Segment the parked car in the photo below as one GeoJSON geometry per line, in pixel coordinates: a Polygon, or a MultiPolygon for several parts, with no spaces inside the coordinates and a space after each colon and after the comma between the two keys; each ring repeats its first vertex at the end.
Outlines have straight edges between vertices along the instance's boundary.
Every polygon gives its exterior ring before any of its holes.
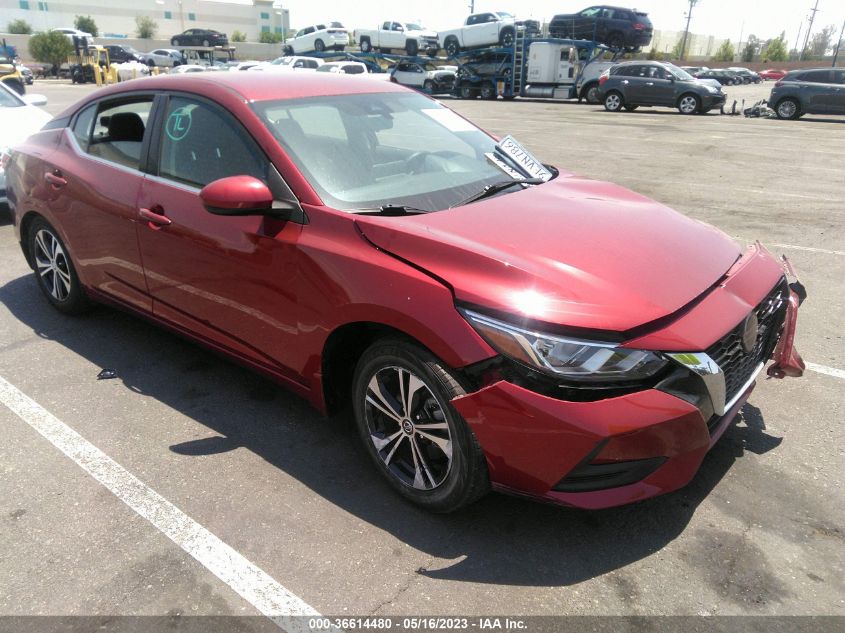
{"type": "Polygon", "coordinates": [[[431,63],[421,63],[413,61],[401,61],[392,68],[390,75],[392,81],[407,86],[421,89],[430,94],[450,94],[454,89],[457,67],[448,68],[435,66],[431,63]]]}
{"type": "Polygon", "coordinates": [[[736,85],[742,83],[742,81],[734,72],[722,69],[709,69],[711,70],[702,71],[694,75],[699,79],[712,79],[717,81],[722,85],[736,85]]]}
{"type": "Polygon", "coordinates": [[[263,62],[249,69],[250,71],[271,72],[312,71],[316,70],[325,63],[322,59],[304,56],[284,56],[275,59],[270,62],[263,62]]]}
{"type": "Polygon", "coordinates": [[[318,24],[301,29],[296,33],[295,37],[287,40],[284,50],[286,55],[292,55],[316,51],[321,52],[328,49],[330,50],[343,51],[349,42],[348,32],[341,22],[334,21],[323,24],[318,24]]]}
{"type": "Polygon", "coordinates": [[[776,82],[768,100],[769,106],[773,108],[780,119],[796,119],[806,114],[822,114],[845,115],[845,68],[820,68],[818,69],[805,69],[792,71],[776,82]]]}
{"type": "Polygon", "coordinates": [[[786,70],[771,69],[767,69],[759,72],[759,76],[764,80],[778,80],[782,78],[787,74],[786,70]]]}
{"type": "MultiPolygon", "coordinates": [[[[744,250],[728,235],[626,189],[545,168],[509,137],[498,140],[430,98],[399,85],[331,74],[295,73],[285,78],[227,71],[208,81],[203,78],[163,76],[106,87],[86,96],[50,126],[12,152],[7,171],[17,238],[45,301],[61,313],[82,313],[91,300],[121,305],[271,376],[327,413],[350,409],[365,450],[383,479],[399,494],[430,511],[451,511],[467,505],[493,487],[592,510],[641,500],[685,486],[746,401],[765,362],[774,357],[769,376],[800,375],[804,366],[793,346],[799,302],[781,262],[757,243],[744,250]],[[513,179],[516,166],[538,177],[513,179]]],[[[75,321],[75,327],[99,327],[95,321],[75,321]]]]}
{"type": "Polygon", "coordinates": [[[440,47],[444,49],[449,56],[454,55],[464,49],[484,46],[499,45],[506,47],[512,47],[515,40],[517,28],[522,27],[534,32],[539,28],[535,21],[517,21],[513,15],[505,12],[486,12],[472,14],[466,18],[464,25],[459,28],[438,32],[440,47]]]}
{"type": "Polygon", "coordinates": [[[736,67],[729,67],[725,70],[733,71],[738,76],[739,76],[744,84],[755,83],[761,83],[762,79],[757,73],[746,68],[736,67]]]}
{"type": "Polygon", "coordinates": [[[236,61],[228,62],[227,66],[229,71],[246,71],[257,66],[263,62],[256,60],[236,61]]]}
{"type": "Polygon", "coordinates": [[[205,66],[196,64],[182,64],[177,67],[174,67],[170,72],[170,74],[183,74],[190,73],[203,72],[209,69],[209,66],[205,66]]]}
{"type": "Polygon", "coordinates": [[[58,32],[63,34],[67,36],[72,43],[74,37],[83,38],[83,37],[88,39],[90,44],[93,39],[93,34],[74,28],[55,28],[50,30],[53,32],[58,32]]]}
{"type": "Polygon", "coordinates": [[[174,67],[186,63],[186,59],[180,51],[173,49],[155,49],[155,50],[141,54],[142,61],[150,66],[169,67],[174,67]]]}
{"type": "Polygon", "coordinates": [[[708,67],[704,66],[705,67],[699,66],[681,66],[681,68],[687,72],[695,77],[700,73],[710,70],[708,67]]]}
{"type": "Polygon", "coordinates": [[[438,34],[418,24],[410,22],[388,20],[384,22],[376,29],[354,29],[353,34],[353,39],[360,47],[362,52],[366,53],[376,49],[385,52],[393,50],[401,50],[412,56],[422,51],[434,57],[439,50],[438,34]]]}
{"type": "Polygon", "coordinates": [[[575,14],[560,14],[553,17],[549,24],[549,33],[551,37],[591,40],[605,44],[612,48],[634,50],[651,43],[653,27],[647,13],[631,9],[602,5],[587,8],[575,14]]]}
{"type": "Polygon", "coordinates": [[[677,108],[682,114],[703,114],[724,104],[726,97],[720,88],[701,82],[679,67],[666,63],[654,61],[632,61],[619,64],[605,72],[600,79],[599,93],[606,111],[617,112],[623,108],[631,112],[641,106],[661,106],[677,108]]]}
{"type": "Polygon", "coordinates": [[[47,99],[42,95],[32,93],[25,95],[20,95],[14,90],[0,82],[0,206],[5,206],[7,202],[6,179],[4,167],[10,151],[12,147],[24,141],[27,137],[41,129],[52,117],[38,106],[46,105],[47,99]]]}
{"type": "Polygon", "coordinates": [[[0,83],[21,95],[25,94],[26,90],[27,80],[23,72],[24,67],[16,62],[15,59],[6,55],[0,55],[0,83]]]}
{"type": "Polygon", "coordinates": [[[228,46],[229,44],[227,35],[216,30],[193,28],[171,37],[171,46],[201,46],[205,47],[220,46],[228,46]]]}
{"type": "Polygon", "coordinates": [[[130,46],[120,44],[122,45],[104,45],[104,47],[108,53],[110,62],[113,63],[120,63],[134,61],[142,62],[146,63],[143,58],[143,54],[130,46]]]}
{"type": "Polygon", "coordinates": [[[364,63],[351,61],[336,61],[332,62],[328,62],[323,64],[316,69],[317,72],[332,73],[337,73],[353,75],[364,74],[365,76],[368,72],[368,68],[364,63]]]}
{"type": "Polygon", "coordinates": [[[25,85],[32,85],[34,82],[34,74],[31,69],[25,66],[20,66],[19,70],[24,80],[25,85]]]}

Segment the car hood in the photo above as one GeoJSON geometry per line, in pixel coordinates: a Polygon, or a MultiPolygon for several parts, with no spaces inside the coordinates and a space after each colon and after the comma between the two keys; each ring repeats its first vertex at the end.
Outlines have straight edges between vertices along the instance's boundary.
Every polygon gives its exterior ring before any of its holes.
{"type": "Polygon", "coordinates": [[[0,118],[0,149],[11,147],[21,143],[31,135],[39,131],[45,123],[52,119],[51,115],[35,106],[22,106],[11,108],[2,108],[2,114],[0,118]]]}
{"type": "Polygon", "coordinates": [[[374,245],[428,272],[451,287],[458,302],[559,325],[623,332],[678,311],[719,281],[741,254],[738,245],[715,228],[682,215],[658,203],[616,185],[572,177],[560,177],[549,183],[455,208],[424,215],[401,217],[360,216],[355,221],[364,236],[374,245]]]}

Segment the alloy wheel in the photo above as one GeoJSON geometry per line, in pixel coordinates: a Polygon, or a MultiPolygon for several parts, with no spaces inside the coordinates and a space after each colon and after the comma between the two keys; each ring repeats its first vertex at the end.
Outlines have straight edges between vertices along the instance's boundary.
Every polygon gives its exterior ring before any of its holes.
{"type": "Polygon", "coordinates": [[[45,288],[56,301],[66,301],[70,293],[72,280],[69,269],[67,257],[57,237],[47,229],[41,229],[35,235],[35,250],[34,257],[38,273],[45,288]]]}
{"type": "Polygon", "coordinates": [[[794,117],[797,111],[797,107],[795,102],[791,100],[784,100],[779,103],[777,107],[777,112],[778,116],[784,119],[790,119],[794,117]]]}
{"type": "Polygon", "coordinates": [[[408,369],[397,366],[387,366],[380,369],[370,378],[366,392],[364,407],[365,419],[369,436],[382,463],[391,474],[404,485],[419,490],[432,490],[441,485],[447,478],[452,462],[452,437],[445,411],[429,386],[417,375],[408,369]]]}
{"type": "Polygon", "coordinates": [[[698,104],[696,98],[690,95],[687,95],[682,98],[679,103],[679,109],[682,113],[687,114],[693,114],[697,110],[698,104]]]}
{"type": "Polygon", "coordinates": [[[616,93],[611,93],[606,97],[605,102],[605,106],[608,110],[613,111],[619,110],[622,104],[621,99],[616,93]]]}

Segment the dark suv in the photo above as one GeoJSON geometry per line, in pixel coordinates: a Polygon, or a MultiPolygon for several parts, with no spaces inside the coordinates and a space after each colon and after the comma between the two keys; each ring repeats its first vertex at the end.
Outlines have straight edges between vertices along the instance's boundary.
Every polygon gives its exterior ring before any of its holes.
{"type": "Polygon", "coordinates": [[[188,29],[180,34],[174,35],[171,39],[171,45],[176,46],[202,46],[206,47],[213,46],[228,46],[228,39],[226,34],[210,29],[201,29],[196,28],[188,29]]]}
{"type": "Polygon", "coordinates": [[[824,68],[822,69],[807,69],[792,71],[776,82],[767,101],[780,119],[796,119],[805,114],[834,114],[845,115],[845,68],[824,68]]]}
{"type": "Polygon", "coordinates": [[[666,63],[651,61],[635,61],[618,64],[602,74],[599,80],[599,95],[607,111],[616,112],[623,108],[632,111],[641,106],[658,106],[675,107],[683,114],[705,113],[713,108],[722,106],[727,98],[721,89],[707,83],[701,82],[679,67],[666,63]]]}
{"type": "Polygon", "coordinates": [[[120,63],[134,61],[142,61],[141,53],[132,47],[127,45],[107,45],[103,47],[108,51],[110,63],[120,63]]]}
{"type": "Polygon", "coordinates": [[[646,13],[631,9],[608,6],[593,6],[575,14],[568,14],[555,15],[549,24],[549,37],[593,40],[617,49],[635,49],[649,44],[652,38],[653,26],[646,13]]]}

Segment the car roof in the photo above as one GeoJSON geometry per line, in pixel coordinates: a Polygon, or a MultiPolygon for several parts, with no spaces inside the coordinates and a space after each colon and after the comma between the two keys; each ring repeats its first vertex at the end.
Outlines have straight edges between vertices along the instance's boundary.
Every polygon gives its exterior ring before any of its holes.
{"type": "Polygon", "coordinates": [[[210,97],[222,87],[248,101],[258,101],[355,94],[399,92],[409,92],[407,88],[385,81],[363,81],[359,78],[342,75],[303,73],[292,73],[281,79],[277,74],[247,73],[202,73],[194,76],[178,75],[163,75],[138,79],[109,86],[91,96],[95,98],[132,92],[167,90],[193,92],[210,97]]]}

